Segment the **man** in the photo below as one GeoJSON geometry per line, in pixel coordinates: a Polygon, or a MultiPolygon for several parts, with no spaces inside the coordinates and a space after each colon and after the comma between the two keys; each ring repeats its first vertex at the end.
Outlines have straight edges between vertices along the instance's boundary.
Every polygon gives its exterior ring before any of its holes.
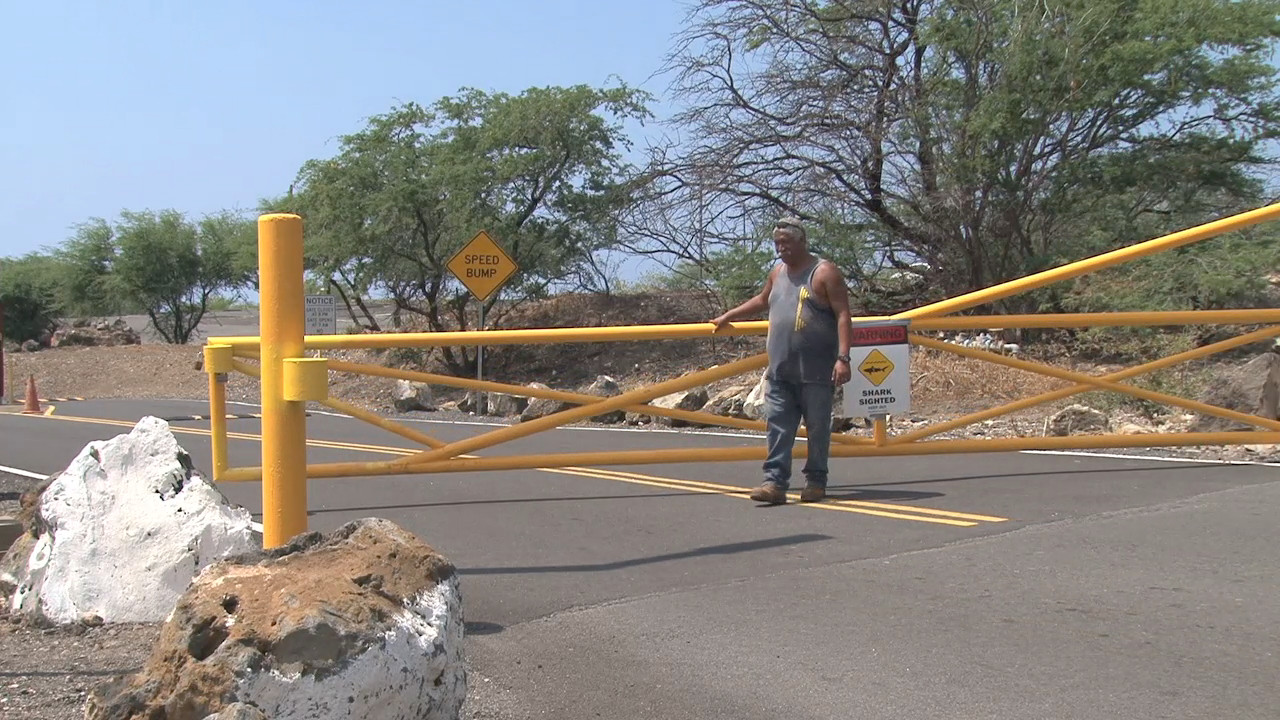
{"type": "Polygon", "coordinates": [[[835,265],[808,252],[806,232],[798,218],[786,217],[776,223],[772,237],[780,263],[770,270],[761,293],[710,321],[719,330],[732,321],[768,311],[769,326],[767,340],[768,364],[764,412],[767,426],[767,457],[763,465],[764,483],[750,494],[751,499],[771,505],[785,504],[792,470],[792,451],[800,421],[803,417],[808,435],[807,459],[803,471],[807,482],[800,496],[800,502],[816,502],[824,499],[827,485],[832,405],[835,387],[849,381],[850,314],[847,288],[843,276],[835,265]]]}

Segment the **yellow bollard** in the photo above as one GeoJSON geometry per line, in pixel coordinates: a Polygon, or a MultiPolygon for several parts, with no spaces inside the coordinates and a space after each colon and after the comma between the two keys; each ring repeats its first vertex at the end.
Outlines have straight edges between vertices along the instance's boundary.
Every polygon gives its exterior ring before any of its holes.
{"type": "Polygon", "coordinates": [[[303,225],[300,216],[291,214],[266,214],[258,219],[261,346],[263,541],[265,549],[283,545],[296,535],[307,530],[307,516],[305,403],[285,400],[285,359],[303,357],[304,349],[303,225]]]}
{"type": "Polygon", "coordinates": [[[212,448],[212,472],[215,483],[221,480],[228,467],[227,446],[226,400],[225,387],[228,375],[232,368],[234,360],[232,346],[223,344],[213,344],[203,347],[204,367],[209,379],[211,444],[212,448]]]}
{"type": "Polygon", "coordinates": [[[884,415],[875,415],[873,418],[873,432],[874,444],[878,447],[882,447],[886,445],[888,441],[887,426],[887,417],[884,415]]]}

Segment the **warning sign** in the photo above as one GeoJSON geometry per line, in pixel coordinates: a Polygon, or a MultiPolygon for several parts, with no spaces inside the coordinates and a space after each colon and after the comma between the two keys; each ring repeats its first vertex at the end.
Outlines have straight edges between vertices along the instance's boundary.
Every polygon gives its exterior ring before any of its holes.
{"type": "Polygon", "coordinates": [[[447,264],[448,268],[468,289],[477,299],[483,301],[499,288],[518,270],[518,266],[497,243],[483,229],[460,250],[453,257],[447,264]]]}
{"type": "Polygon", "coordinates": [[[858,369],[873,385],[880,386],[885,379],[889,376],[895,365],[879,350],[877,349],[868,354],[858,369]]]}
{"type": "Polygon", "coordinates": [[[899,321],[882,321],[872,324],[854,325],[852,329],[850,354],[853,367],[857,370],[843,389],[843,407],[846,417],[860,417],[869,418],[880,415],[909,413],[910,399],[910,387],[908,321],[899,321]]]}
{"type": "Polygon", "coordinates": [[[851,345],[856,347],[886,344],[904,344],[908,342],[907,335],[907,326],[903,324],[897,324],[889,325],[881,324],[860,326],[855,324],[852,328],[851,337],[851,345]]]}

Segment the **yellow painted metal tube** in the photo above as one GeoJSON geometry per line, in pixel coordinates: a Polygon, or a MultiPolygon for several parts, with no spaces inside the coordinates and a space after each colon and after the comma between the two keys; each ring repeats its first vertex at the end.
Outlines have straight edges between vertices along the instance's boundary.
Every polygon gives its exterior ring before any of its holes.
{"type": "Polygon", "coordinates": [[[233,369],[246,375],[257,378],[261,377],[260,368],[238,360],[234,360],[232,364],[233,369]]]}
{"type": "MultiPolygon", "coordinates": [[[[1280,202],[1147,241],[1101,254],[1044,271],[894,315],[895,319],[913,319],[953,313],[1101,269],[1165,251],[1261,223],[1280,218],[1280,202]]],[[[913,322],[913,330],[921,327],[913,322]]]]}
{"type": "Polygon", "coordinates": [[[320,403],[330,408],[366,422],[402,437],[426,446],[438,449],[446,444],[442,441],[417,431],[341,400],[330,397],[320,403]]]}
{"type": "MultiPolygon", "coordinates": [[[[713,462],[758,461],[765,457],[768,448],[758,446],[734,448],[686,448],[634,451],[571,453],[458,458],[405,464],[399,461],[328,463],[308,466],[308,478],[329,478],[473,471],[492,471],[568,467],[713,462]]],[[[1119,448],[1280,443],[1280,432],[1243,431],[1238,432],[1120,435],[940,440],[902,444],[846,446],[832,447],[832,457],[857,457],[1021,451],[1026,450],[1110,449],[1119,448]]],[[[231,480],[253,480],[256,468],[233,468],[228,472],[231,480]]],[[[806,446],[798,445],[795,452],[796,457],[805,457],[806,446]]]]}
{"type": "Polygon", "coordinates": [[[1158,392],[1119,383],[1067,370],[1025,361],[971,348],[966,348],[925,337],[919,336],[912,339],[913,344],[929,347],[1018,369],[1089,385],[1096,389],[1118,392],[1247,424],[1280,430],[1280,422],[1158,392]]]}
{"type": "MultiPolygon", "coordinates": [[[[530,344],[635,341],[667,339],[761,335],[767,333],[767,321],[746,321],[734,323],[717,332],[712,323],[667,324],[581,328],[543,328],[500,330],[354,335],[314,335],[306,337],[306,348],[313,349],[383,348],[530,344]]],[[[252,347],[254,338],[247,336],[210,337],[208,341],[229,344],[238,347],[252,347]]]]}
{"type": "MultiPolygon", "coordinates": [[[[908,432],[893,439],[892,443],[907,443],[954,429],[1050,402],[1056,401],[1076,394],[1094,389],[1092,385],[1078,384],[1071,387],[1060,389],[1021,399],[1001,406],[984,410],[908,432]]],[[[1135,377],[1186,362],[1280,335],[1280,326],[1256,331],[1123,370],[1102,376],[1103,380],[1117,381],[1135,377]]]]}
{"type": "Polygon", "coordinates": [[[1124,312],[1000,315],[974,315],[922,318],[911,322],[912,331],[929,330],[972,330],[998,328],[1067,328],[1090,327],[1259,324],[1280,323],[1280,308],[1257,309],[1190,311],[1124,312]]]}
{"type": "Polygon", "coordinates": [[[203,348],[204,368],[209,377],[210,415],[210,430],[213,480],[218,483],[222,474],[229,466],[227,452],[227,426],[225,385],[228,373],[233,369],[233,347],[226,345],[208,344],[203,348]]]}
{"type": "MultiPolygon", "coordinates": [[[[707,323],[589,328],[557,328],[428,333],[395,333],[371,335],[315,335],[305,337],[305,348],[314,350],[452,346],[567,343],[697,338],[712,336],[707,323]]],[[[972,330],[994,328],[1055,328],[1072,327],[1255,324],[1280,322],[1280,309],[1245,309],[1239,310],[1137,312],[1043,314],[1039,315],[982,315],[947,317],[913,318],[912,329],[918,331],[941,330],[972,330]]],[[[259,343],[258,336],[225,336],[208,338],[210,343],[229,344],[235,348],[237,356],[247,356],[259,343]]],[[[767,321],[738,322],[713,336],[764,335],[767,331],[767,321]]],[[[852,319],[857,322],[888,320],[890,316],[866,316],[852,319]]]]}
{"type": "Polygon", "coordinates": [[[204,351],[204,367],[208,375],[210,406],[210,429],[212,472],[214,483],[219,482],[229,465],[227,451],[227,428],[225,383],[229,369],[230,348],[226,346],[205,346],[204,351]]]}
{"type": "Polygon", "coordinates": [[[638,403],[646,402],[656,397],[764,367],[767,363],[767,355],[761,354],[672,380],[626,392],[583,407],[572,408],[514,426],[506,427],[477,436],[449,444],[445,447],[417,454],[396,463],[424,462],[459,455],[530,435],[548,429],[638,403]]]}
{"type": "MultiPolygon", "coordinates": [[[[763,460],[767,450],[762,443],[757,446],[729,448],[681,448],[650,450],[619,451],[454,458],[424,462],[415,462],[410,458],[388,461],[330,463],[308,466],[308,476],[314,478],[427,473],[478,470],[503,470],[586,466],[763,460]]],[[[798,444],[795,453],[797,457],[805,457],[806,446],[798,444]]]]}
{"type": "Polygon", "coordinates": [[[229,468],[225,470],[220,482],[254,482],[261,481],[263,476],[261,466],[256,467],[243,467],[229,468]]]}
{"type": "MultiPolygon", "coordinates": [[[[407,439],[431,447],[443,447],[444,442],[351,404],[332,397],[327,397],[318,403],[337,411],[348,415],[407,439]]],[[[258,368],[236,361],[234,367],[239,371],[254,377],[260,377],[258,368]]]]}
{"type": "Polygon", "coordinates": [[[1134,435],[1088,435],[1044,437],[1029,437],[919,441],[908,443],[891,443],[883,447],[869,446],[832,446],[831,456],[836,457],[994,452],[1033,450],[1104,449],[1209,445],[1267,444],[1280,442],[1280,432],[1250,431],[1183,433],[1154,433],[1134,435]]]}
{"type": "Polygon", "coordinates": [[[229,465],[227,451],[227,428],[225,384],[225,375],[209,373],[210,413],[210,432],[212,463],[212,475],[215,483],[221,481],[221,477],[229,465]]]}
{"type": "MultiPolygon", "coordinates": [[[[599,402],[603,397],[518,385],[397,369],[373,365],[330,360],[329,366],[331,370],[429,383],[488,392],[495,392],[525,397],[542,398],[564,402],[584,404],[599,402]]],[[[621,410],[683,420],[688,422],[760,431],[768,430],[764,422],[725,417],[702,412],[660,408],[650,405],[643,404],[627,406],[621,410]]],[[[866,439],[848,436],[832,435],[832,441],[853,444],[865,443],[866,439]]],[[[807,437],[807,432],[801,428],[798,432],[798,437],[807,437]]]]}
{"type": "Polygon", "coordinates": [[[267,548],[283,545],[292,537],[307,530],[306,448],[304,403],[285,400],[284,360],[303,356],[304,350],[303,227],[300,216],[289,214],[266,214],[258,219],[260,299],[263,501],[263,545],[267,548]]]}

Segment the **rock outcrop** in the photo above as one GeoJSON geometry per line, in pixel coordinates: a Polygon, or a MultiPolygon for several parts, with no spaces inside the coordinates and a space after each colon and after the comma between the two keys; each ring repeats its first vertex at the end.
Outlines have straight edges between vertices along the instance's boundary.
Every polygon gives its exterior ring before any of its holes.
{"type": "MultiPolygon", "coordinates": [[[[1240,412],[1274,420],[1279,419],[1280,405],[1280,352],[1273,350],[1261,354],[1239,367],[1216,378],[1200,399],[1204,402],[1240,412]]],[[[1190,429],[1195,432],[1205,432],[1259,428],[1212,415],[1199,415],[1190,429]]]]}
{"type": "Polygon", "coordinates": [[[501,393],[489,393],[489,410],[490,414],[501,417],[519,416],[529,404],[529,398],[501,393]]]}
{"type": "MultiPolygon", "coordinates": [[[[543,398],[531,398],[519,416],[519,421],[525,422],[555,413],[572,405],[562,401],[543,398]]],[[[528,384],[528,387],[546,390],[551,388],[543,383],[534,382],[528,384]]]]}
{"type": "Polygon", "coordinates": [[[112,346],[141,344],[141,336],[139,332],[131,328],[121,319],[110,322],[102,321],[96,323],[84,319],[76,321],[72,326],[58,329],[50,336],[48,344],[51,347],[84,346],[112,346]]]}
{"type": "MultiPolygon", "coordinates": [[[[622,390],[614,378],[606,375],[600,375],[583,393],[603,397],[612,397],[621,394],[622,390]]],[[[589,421],[607,424],[615,424],[623,422],[625,417],[625,411],[619,409],[604,414],[591,417],[589,421]]]]}
{"type": "Polygon", "coordinates": [[[765,373],[761,373],[760,379],[757,382],[744,398],[742,409],[743,415],[748,419],[755,420],[759,420],[763,419],[764,411],[764,399],[767,388],[767,379],[765,373]]]}
{"type": "Polygon", "coordinates": [[[416,411],[434,411],[436,408],[432,401],[433,400],[431,388],[428,384],[401,379],[396,382],[393,398],[393,405],[396,411],[402,413],[416,411]]]}
{"type": "Polygon", "coordinates": [[[1073,404],[1056,413],[1049,421],[1048,430],[1051,435],[1063,436],[1104,432],[1109,428],[1110,422],[1106,414],[1098,410],[1083,405],[1073,404]]]}
{"type": "MultiPolygon", "coordinates": [[[[659,408],[692,411],[700,411],[708,401],[708,391],[704,388],[694,388],[689,390],[676,392],[653,399],[649,404],[659,408]]],[[[656,424],[677,427],[700,426],[684,420],[654,415],[651,421],[656,424]]]]}
{"type": "Polygon", "coordinates": [[[221,492],[194,470],[189,454],[178,444],[165,421],[146,416],[127,434],[88,444],[65,470],[51,479],[41,493],[23,504],[24,536],[10,548],[0,566],[0,591],[8,598],[11,613],[39,623],[69,624],[91,618],[106,622],[143,622],[164,620],[197,572],[218,559],[261,547],[261,536],[246,509],[231,505],[221,492]]]}
{"type": "Polygon", "coordinates": [[[143,670],[98,686],[91,694],[84,714],[87,720],[163,717],[169,720],[266,717],[275,720],[366,718],[405,720],[457,718],[466,695],[466,676],[462,660],[463,620],[455,566],[419,539],[387,520],[365,519],[349,523],[329,534],[305,533],[281,548],[226,559],[203,570],[177,604],[143,670]]]}

